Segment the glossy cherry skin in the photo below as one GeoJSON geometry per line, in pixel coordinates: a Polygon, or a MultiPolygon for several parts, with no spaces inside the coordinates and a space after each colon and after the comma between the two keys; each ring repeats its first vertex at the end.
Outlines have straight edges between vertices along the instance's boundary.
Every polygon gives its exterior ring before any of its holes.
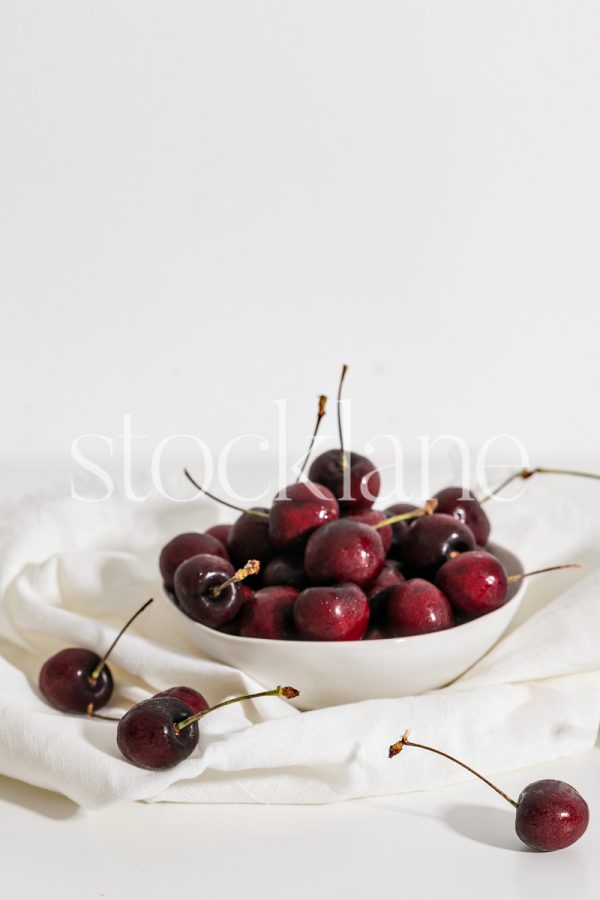
{"type": "Polygon", "coordinates": [[[430,582],[416,578],[408,581],[392,589],[387,603],[386,618],[387,631],[391,637],[404,637],[423,634],[447,629],[453,626],[452,609],[444,594],[430,582]]]}
{"type": "Polygon", "coordinates": [[[402,550],[403,567],[410,576],[433,578],[440,567],[454,553],[460,553],[475,550],[475,540],[469,528],[451,516],[436,513],[419,519],[408,529],[403,541],[402,550]]]}
{"type": "Polygon", "coordinates": [[[45,662],[40,671],[39,678],[39,688],[45,699],[54,707],[64,712],[73,713],[86,713],[90,707],[94,710],[102,708],[109,700],[113,691],[113,679],[108,666],[104,665],[94,683],[90,683],[91,674],[102,658],[98,654],[83,648],[70,648],[60,651],[45,662]]]}
{"type": "Polygon", "coordinates": [[[308,578],[304,569],[303,557],[288,554],[274,557],[266,566],[262,573],[262,585],[266,587],[270,586],[283,585],[295,588],[301,590],[308,585],[308,578]]]}
{"type": "MultiPolygon", "coordinates": [[[[386,514],[382,511],[371,508],[367,508],[344,515],[344,520],[356,521],[374,527],[378,525],[387,518],[386,514]]],[[[393,536],[393,531],[392,526],[387,525],[376,529],[382,541],[386,557],[392,544],[393,536]]]]}
{"type": "Polygon", "coordinates": [[[544,779],[528,785],[519,795],[515,826],[517,834],[524,843],[538,851],[552,851],[568,847],[580,838],[586,830],[589,822],[589,809],[586,802],[576,789],[562,781],[544,779]]]}
{"type": "Polygon", "coordinates": [[[335,586],[306,588],[297,598],[294,608],[294,620],[298,634],[306,640],[321,641],[339,641],[360,640],[365,634],[369,621],[369,606],[366,596],[360,588],[353,584],[343,584],[335,586]]]}
{"type": "Polygon", "coordinates": [[[177,733],[174,726],[194,714],[191,708],[177,698],[161,696],[148,699],[131,708],[120,720],[117,727],[117,744],[123,756],[136,766],[147,769],[158,770],[171,768],[189,756],[197,746],[199,737],[198,724],[194,722],[177,733]]]}
{"type": "Polygon", "coordinates": [[[299,594],[298,590],[287,586],[273,586],[260,589],[256,592],[251,600],[244,605],[240,613],[239,634],[243,637],[247,637],[282,640],[290,640],[296,638],[293,613],[295,602],[299,594]]]}
{"type": "MultiPolygon", "coordinates": [[[[410,519],[394,523],[390,528],[392,529],[392,541],[388,553],[391,558],[402,561],[402,545],[409,528],[415,523],[416,519],[410,519]]],[[[392,505],[385,510],[384,514],[386,518],[415,511],[418,507],[409,503],[400,502],[392,505]]]]}
{"type": "Polygon", "coordinates": [[[312,534],[307,543],[304,558],[304,567],[311,582],[322,585],[349,582],[363,587],[373,581],[382,569],[385,557],[382,541],[377,532],[371,526],[347,519],[342,519],[323,526],[312,534]]]}
{"type": "Polygon", "coordinates": [[[348,512],[371,507],[377,498],[380,490],[380,475],[373,463],[367,458],[357,453],[344,453],[348,464],[345,468],[341,465],[341,449],[333,449],[323,453],[315,458],[310,467],[308,476],[312,481],[327,486],[339,501],[340,509],[348,512]]]}
{"type": "Polygon", "coordinates": [[[478,545],[485,546],[489,538],[491,527],[488,517],[476,497],[471,491],[458,487],[448,487],[434,495],[438,502],[436,512],[451,515],[468,526],[472,532],[478,545]]]}
{"type": "MultiPolygon", "coordinates": [[[[244,512],[233,524],[230,531],[227,546],[230,559],[236,567],[242,567],[250,559],[256,559],[263,565],[274,556],[275,552],[269,539],[269,519],[244,512]]],[[[257,507],[256,512],[269,512],[265,509],[257,507]]]]}
{"type": "Polygon", "coordinates": [[[207,529],[205,533],[214,537],[221,542],[221,544],[226,548],[232,524],[228,523],[229,524],[217,524],[207,529]]]}
{"type": "Polygon", "coordinates": [[[336,499],[328,488],[312,482],[300,482],[286,487],[275,497],[270,511],[269,526],[269,537],[273,546],[280,550],[298,551],[304,544],[311,533],[326,523],[339,519],[339,507],[336,499]]]}
{"type": "Polygon", "coordinates": [[[191,532],[178,535],[164,546],[159,557],[159,568],[166,588],[172,588],[175,571],[181,563],[190,558],[199,554],[209,554],[228,560],[229,558],[227,551],[221,541],[212,535],[191,532]]]}
{"type": "Polygon", "coordinates": [[[366,592],[370,607],[370,626],[382,626],[385,620],[387,604],[393,588],[405,582],[405,578],[401,572],[398,563],[392,560],[386,560],[381,571],[375,580],[368,588],[366,592]]]}
{"type": "Polygon", "coordinates": [[[219,586],[235,574],[234,567],[228,562],[218,557],[206,554],[201,554],[183,562],[175,572],[174,589],[180,608],[191,618],[211,628],[218,628],[233,619],[242,605],[244,597],[240,583],[230,584],[216,596],[211,595],[211,588],[219,586]]]}
{"type": "Polygon", "coordinates": [[[188,706],[194,714],[200,713],[209,708],[209,705],[203,695],[193,689],[186,686],[176,686],[156,694],[155,697],[173,697],[179,700],[188,706]]]}
{"type": "Polygon", "coordinates": [[[494,556],[483,550],[468,551],[448,561],[437,571],[435,583],[441,589],[455,609],[472,616],[479,616],[497,609],[506,602],[508,585],[506,572],[503,566],[494,556]]]}

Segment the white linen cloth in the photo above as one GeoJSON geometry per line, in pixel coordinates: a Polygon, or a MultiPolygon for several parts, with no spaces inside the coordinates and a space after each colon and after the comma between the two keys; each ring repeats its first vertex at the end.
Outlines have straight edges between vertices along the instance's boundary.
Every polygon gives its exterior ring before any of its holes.
{"type": "Polygon", "coordinates": [[[169,771],[151,772],[136,768],[122,758],[115,743],[115,723],[61,714],[46,705],[36,686],[42,661],[65,646],[83,646],[102,653],[129,615],[152,595],[156,600],[117,645],[110,663],[117,686],[107,714],[178,683],[199,689],[212,704],[232,695],[265,688],[235,669],[203,658],[173,629],[161,591],[156,559],[163,543],[181,531],[209,528],[221,515],[212,503],[129,502],[121,497],[96,503],[50,497],[24,500],[0,513],[0,773],[63,793],[82,806],[96,807],[120,800],[199,802],[319,803],[435,787],[469,777],[459,767],[419,750],[407,751],[393,761],[387,759],[388,746],[408,727],[414,740],[440,746],[488,775],[577,753],[595,743],[600,715],[600,568],[600,524],[553,496],[551,486],[531,481],[524,497],[508,504],[492,503],[493,538],[518,552],[528,569],[572,560],[587,563],[585,572],[574,570],[531,580],[517,624],[484,659],[450,687],[415,697],[372,701],[301,713],[282,700],[270,698],[225,708],[203,719],[199,748],[191,757],[169,771]]]}

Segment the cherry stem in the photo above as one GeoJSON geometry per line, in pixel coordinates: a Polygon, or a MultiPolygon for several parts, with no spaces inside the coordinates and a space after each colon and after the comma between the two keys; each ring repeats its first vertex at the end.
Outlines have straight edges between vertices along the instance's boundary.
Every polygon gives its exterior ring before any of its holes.
{"type": "Polygon", "coordinates": [[[507,578],[508,583],[511,584],[515,583],[525,578],[535,575],[571,568],[582,568],[581,564],[573,563],[568,564],[563,564],[519,574],[512,575],[507,578]]]}
{"type": "Polygon", "coordinates": [[[320,394],[319,399],[317,417],[311,440],[306,454],[296,480],[297,484],[301,478],[312,452],[319,429],[321,421],[325,414],[326,408],[327,396],[320,394]]]}
{"type": "Polygon", "coordinates": [[[108,658],[117,643],[123,634],[140,614],[153,602],[153,597],[145,603],[135,612],[121,629],[102,658],[93,670],[88,679],[89,683],[93,686],[96,682],[102,670],[106,664],[108,658]]]}
{"type": "Polygon", "coordinates": [[[375,530],[401,522],[433,514],[438,505],[438,501],[435,497],[426,502],[422,508],[389,517],[372,526],[375,530]]]}
{"type": "Polygon", "coordinates": [[[230,578],[218,585],[211,587],[209,591],[210,596],[214,597],[218,597],[225,588],[231,585],[239,582],[252,575],[257,574],[260,570],[260,562],[257,560],[248,560],[244,567],[237,570],[230,578]]]}
{"type": "Polygon", "coordinates": [[[349,466],[344,452],[343,433],[341,415],[341,400],[343,384],[349,367],[345,364],[343,364],[338,388],[337,399],[337,416],[338,430],[340,445],[340,465],[343,470],[349,466]]]}
{"type": "Polygon", "coordinates": [[[119,722],[120,718],[116,717],[108,716],[98,713],[93,710],[93,703],[89,703],[87,710],[87,715],[94,718],[101,719],[107,721],[119,722]]]}
{"type": "Polygon", "coordinates": [[[399,741],[389,747],[389,758],[392,758],[400,753],[405,746],[420,748],[441,756],[457,764],[465,769],[485,783],[494,790],[516,809],[519,804],[489,780],[478,772],[463,762],[443,751],[423,744],[411,742],[408,738],[409,731],[405,731],[403,735],[399,741]]]}
{"type": "Polygon", "coordinates": [[[187,478],[195,488],[216,502],[244,514],[251,515],[262,518],[269,518],[269,514],[263,511],[240,507],[240,506],[233,504],[214,495],[197,483],[186,468],[184,468],[184,473],[187,478]]]}
{"type": "Polygon", "coordinates": [[[299,696],[299,691],[292,687],[286,686],[279,686],[274,689],[257,693],[231,698],[179,722],[173,725],[177,734],[184,728],[197,721],[204,716],[211,712],[229,705],[243,701],[265,697],[276,696],[289,700],[299,696]]]}
{"type": "Polygon", "coordinates": [[[515,473],[507,478],[491,492],[479,501],[480,505],[488,501],[499,493],[510,484],[519,478],[525,480],[536,474],[548,474],[563,475],[600,480],[600,474],[589,473],[575,470],[558,469],[552,468],[537,467],[533,469],[524,469],[515,473]]]}

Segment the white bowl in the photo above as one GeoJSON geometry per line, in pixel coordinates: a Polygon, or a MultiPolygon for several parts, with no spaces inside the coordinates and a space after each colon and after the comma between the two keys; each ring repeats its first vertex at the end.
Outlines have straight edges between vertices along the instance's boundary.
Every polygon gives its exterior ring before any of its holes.
{"type": "MultiPolygon", "coordinates": [[[[171,601],[168,606],[184,635],[207,656],[243,671],[264,685],[290,684],[301,692],[295,704],[301,709],[312,709],[376,698],[391,698],[415,694],[442,687],[456,679],[491,649],[511,622],[521,603],[525,583],[521,581],[510,587],[507,601],[502,607],[477,619],[444,631],[415,636],[363,641],[332,642],[271,640],[233,636],[211,629],[189,618],[171,601]]],[[[490,543],[489,550],[500,559],[509,574],[521,574],[524,570],[520,561],[511,551],[490,543]]]]}

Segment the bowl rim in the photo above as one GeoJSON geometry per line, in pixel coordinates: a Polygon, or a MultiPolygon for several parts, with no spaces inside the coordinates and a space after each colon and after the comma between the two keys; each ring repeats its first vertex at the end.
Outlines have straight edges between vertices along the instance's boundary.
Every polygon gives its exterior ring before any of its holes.
{"type": "MultiPolygon", "coordinates": [[[[231,634],[208,627],[186,615],[174,601],[171,593],[163,586],[163,592],[168,599],[170,608],[183,617],[192,625],[208,636],[227,643],[249,646],[252,645],[274,647],[306,646],[315,647],[342,647],[351,648],[359,645],[369,647],[384,644],[388,646],[409,641],[413,642],[439,639],[444,635],[454,632],[456,628],[476,627],[480,622],[490,621],[490,617],[497,617],[510,606],[514,606],[516,600],[520,598],[526,587],[526,579],[517,583],[510,595],[504,604],[493,611],[443,630],[415,635],[381,638],[374,640],[323,641],[315,640],[291,640],[251,637],[231,634]]],[[[491,541],[485,548],[496,555],[495,551],[499,551],[500,561],[505,565],[502,559],[510,558],[514,563],[509,574],[516,574],[525,572],[522,560],[512,550],[491,541]]]]}

